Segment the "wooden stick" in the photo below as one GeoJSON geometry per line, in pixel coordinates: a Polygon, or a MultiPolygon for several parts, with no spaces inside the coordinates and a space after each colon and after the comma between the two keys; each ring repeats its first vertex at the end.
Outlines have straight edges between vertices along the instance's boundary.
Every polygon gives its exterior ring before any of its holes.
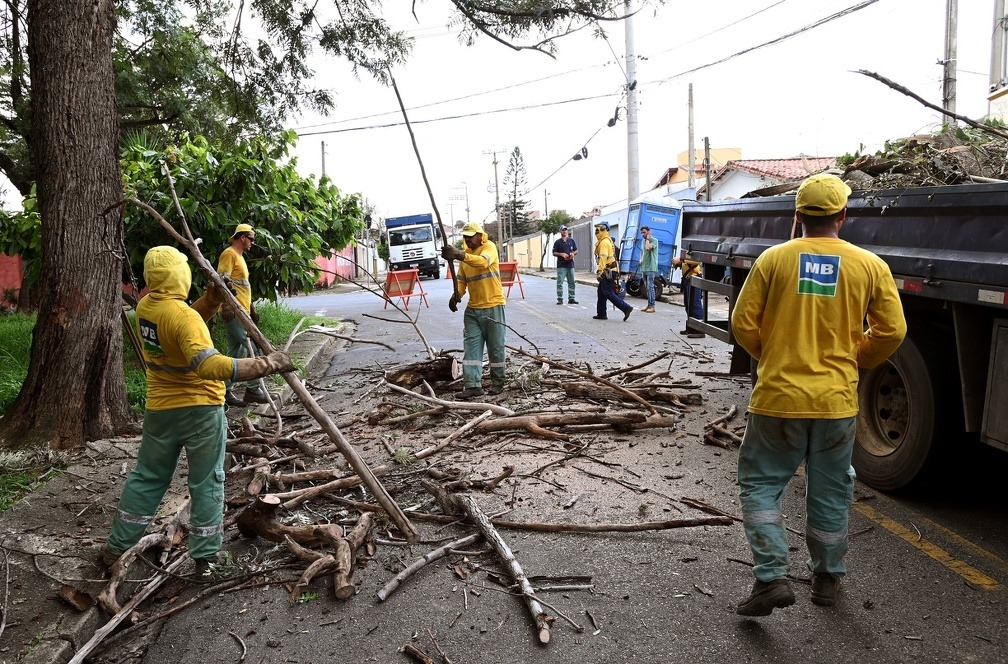
{"type": "MultiPolygon", "coordinates": [[[[318,404],[301,382],[296,372],[292,371],[281,374],[307,411],[313,416],[354,470],[385,510],[389,517],[402,533],[407,541],[414,542],[419,541],[419,534],[407,517],[385,488],[372,473],[367,465],[346,439],[329,416],[318,404]]],[[[178,242],[187,248],[199,267],[217,287],[225,304],[229,306],[246,329],[250,338],[267,354],[274,350],[272,345],[256,326],[214,269],[200,251],[198,245],[191,239],[183,238],[168,221],[149,205],[135,198],[125,200],[150,213],[169,233],[178,242]]],[[[174,190],[170,175],[168,175],[169,186],[174,190]]]]}
{"type": "Polygon", "coordinates": [[[538,638],[541,644],[548,644],[550,640],[550,625],[554,618],[548,615],[536,597],[534,589],[508,545],[493,526],[490,519],[471,496],[462,495],[456,497],[457,503],[461,509],[491,545],[514,579],[518,583],[527,607],[538,630],[538,638]]]}
{"type": "Polygon", "coordinates": [[[102,627],[96,631],[90,640],[69,660],[69,664],[82,664],[86,658],[104,638],[114,631],[119,624],[144,600],[156,590],[170,577],[172,573],[186,561],[186,556],[180,554],[166,569],[166,573],[159,573],[142,589],[137,593],[102,627]]]}
{"type": "Polygon", "coordinates": [[[608,372],[602,375],[603,378],[611,378],[618,375],[628,373],[647,366],[664,358],[671,354],[667,351],[665,351],[651,359],[633,366],[608,372]]]}
{"type": "MultiPolygon", "coordinates": [[[[561,523],[522,522],[491,518],[492,524],[498,527],[516,530],[536,532],[571,533],[620,532],[640,532],[702,526],[727,526],[733,524],[733,517],[729,515],[705,517],[687,518],[624,524],[620,523],[591,523],[587,524],[561,523]]],[[[454,516],[421,512],[411,512],[411,516],[418,520],[449,524],[458,522],[458,518],[454,516]]],[[[332,495],[328,497],[335,502],[363,511],[380,511],[380,506],[332,495]]],[[[680,500],[688,505],[688,498],[680,500]]]]}
{"type": "Polygon", "coordinates": [[[737,405],[733,404],[726,414],[725,414],[720,417],[713,420],[706,425],[706,428],[711,428],[732,420],[736,415],[738,411],[737,405]]]}
{"type": "Polygon", "coordinates": [[[440,406],[458,410],[488,410],[496,414],[506,416],[514,416],[516,412],[496,404],[469,402],[448,401],[421,394],[414,391],[395,384],[386,382],[386,386],[393,390],[430,403],[440,406]]]}
{"type": "Polygon", "coordinates": [[[386,600],[405,580],[430,563],[444,557],[453,549],[457,549],[474,543],[482,537],[480,533],[475,533],[456,540],[431,551],[417,559],[397,574],[377,592],[377,596],[380,601],[386,600]]]}

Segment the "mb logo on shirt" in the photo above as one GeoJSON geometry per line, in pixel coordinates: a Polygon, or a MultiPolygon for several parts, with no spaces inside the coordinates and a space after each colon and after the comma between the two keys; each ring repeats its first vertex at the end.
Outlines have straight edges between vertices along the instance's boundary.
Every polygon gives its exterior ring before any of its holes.
{"type": "Polygon", "coordinates": [[[819,295],[831,297],[835,296],[838,282],[840,261],[840,256],[821,255],[800,253],[798,291],[801,294],[819,295]]]}

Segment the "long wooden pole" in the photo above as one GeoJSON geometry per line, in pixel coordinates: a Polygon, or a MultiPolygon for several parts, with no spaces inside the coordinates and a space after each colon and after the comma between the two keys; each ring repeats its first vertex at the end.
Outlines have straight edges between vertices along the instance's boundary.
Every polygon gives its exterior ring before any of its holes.
{"type": "MultiPolygon", "coordinates": [[[[437,206],[425,169],[411,125],[409,121],[405,107],[394,78],[389,70],[389,78],[398,101],[405,124],[409,133],[413,149],[418,161],[422,177],[430,199],[442,236],[444,242],[448,242],[448,236],[445,231],[440,213],[437,206]]],[[[458,294],[457,280],[454,265],[452,260],[446,260],[447,267],[453,282],[453,294],[458,294]]]]}
{"type": "MultiPolygon", "coordinates": [[[[402,533],[404,538],[411,543],[419,542],[419,533],[357,452],[346,439],[326,412],[321,408],[301,382],[296,372],[283,372],[283,377],[306,409],[328,435],[353,469],[402,533]]],[[[273,352],[274,348],[254,323],[201,252],[195,242],[180,235],[166,219],[149,205],[135,198],[130,198],[125,201],[134,204],[147,212],[159,222],[175,240],[187,248],[201,270],[218,288],[225,306],[229,306],[245,327],[251,339],[265,352],[273,352]]]]}

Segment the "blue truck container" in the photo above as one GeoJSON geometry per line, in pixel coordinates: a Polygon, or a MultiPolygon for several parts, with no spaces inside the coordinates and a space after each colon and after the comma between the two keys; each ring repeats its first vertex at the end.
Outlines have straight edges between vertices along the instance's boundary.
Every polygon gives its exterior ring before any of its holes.
{"type": "Polygon", "coordinates": [[[645,202],[631,204],[618,246],[621,277],[626,280],[626,289],[629,294],[637,296],[646,296],[646,292],[641,267],[641,259],[643,244],[640,228],[647,225],[650,229],[653,237],[659,242],[658,263],[658,274],[655,281],[656,298],[672,283],[672,259],[675,255],[681,240],[681,222],[682,211],[677,202],[671,200],[670,204],[661,205],[645,202]]]}

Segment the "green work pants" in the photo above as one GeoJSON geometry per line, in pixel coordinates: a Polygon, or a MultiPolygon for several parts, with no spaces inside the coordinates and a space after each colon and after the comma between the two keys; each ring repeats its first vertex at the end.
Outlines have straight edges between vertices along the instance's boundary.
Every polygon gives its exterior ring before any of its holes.
{"type": "MultiPolygon", "coordinates": [[[[228,345],[227,356],[237,359],[249,357],[247,340],[248,336],[247,331],[238,316],[231,316],[230,319],[225,318],[225,328],[228,345]]],[[[246,386],[250,388],[254,388],[259,384],[257,380],[247,381],[246,386]]],[[[256,355],[261,355],[261,352],[253,341],[253,347],[256,351],[256,355]]],[[[224,381],[227,388],[230,389],[232,384],[230,380],[224,381]]]]}
{"type": "Polygon", "coordinates": [[[191,502],[190,517],[189,554],[194,559],[213,559],[219,551],[222,543],[224,494],[224,474],[223,465],[227,427],[223,408],[219,406],[193,406],[163,411],[145,413],[142,438],[136,466],[127,479],[120,498],[117,517],[113,521],[107,549],[118,555],[137,543],[154,517],[173,477],[181,451],[185,448],[189,468],[188,485],[191,502]]]}
{"type": "Polygon", "coordinates": [[[567,286],[568,301],[575,301],[576,282],[573,267],[557,267],[556,282],[557,298],[558,302],[563,300],[563,286],[566,281],[567,286]]]}
{"type": "Polygon", "coordinates": [[[485,346],[490,362],[490,373],[493,384],[503,386],[505,382],[505,309],[503,304],[489,308],[477,309],[466,307],[464,315],[464,345],[463,376],[465,387],[480,387],[482,383],[482,364],[485,346]]]}
{"type": "Polygon", "coordinates": [[[811,571],[842,577],[846,572],[844,557],[848,549],[848,517],[854,489],[855,473],[851,464],[856,418],[828,419],[792,419],[750,414],[739,455],[738,478],[744,530],[753,554],[755,578],[765,582],[786,577],[788,569],[788,543],[780,504],[782,495],[789,481],[803,462],[806,467],[806,543],[810,556],[808,566],[811,571]]]}

